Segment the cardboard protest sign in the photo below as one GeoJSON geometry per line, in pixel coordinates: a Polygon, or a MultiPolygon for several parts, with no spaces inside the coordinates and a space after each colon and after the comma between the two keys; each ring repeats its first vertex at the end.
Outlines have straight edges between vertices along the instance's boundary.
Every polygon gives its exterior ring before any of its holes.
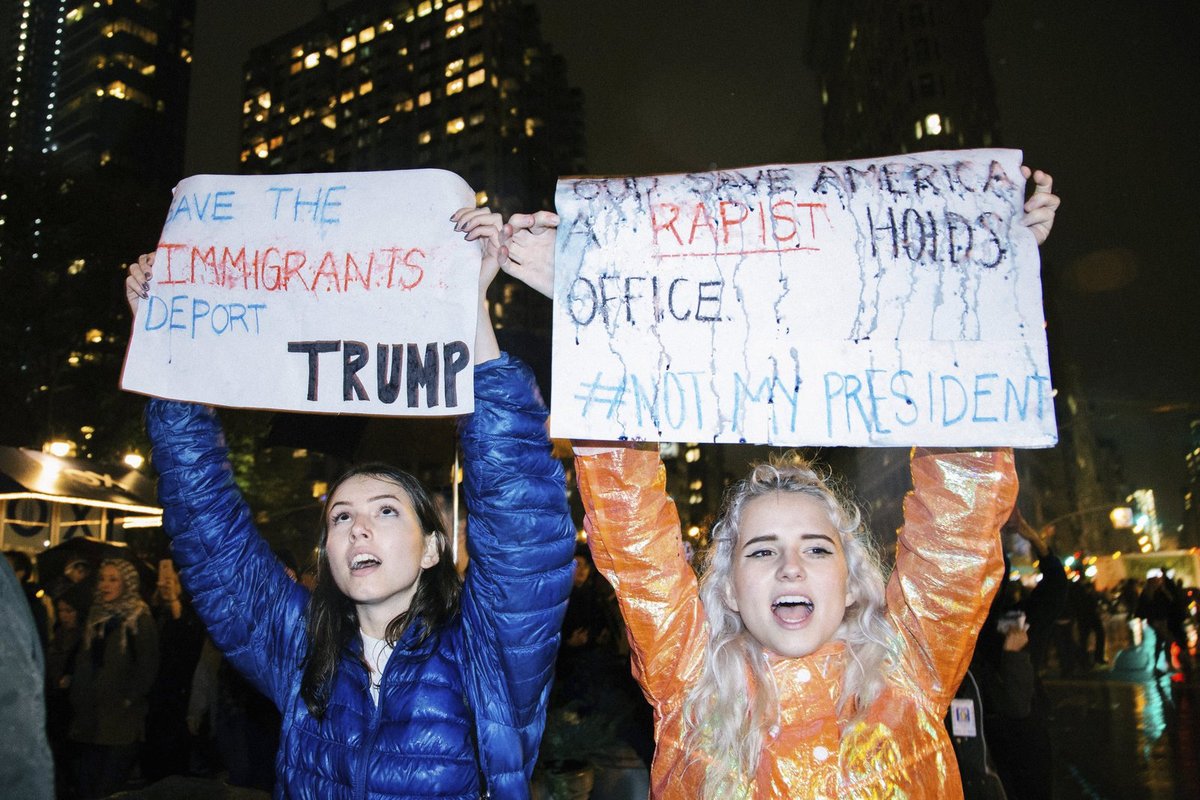
{"type": "Polygon", "coordinates": [[[1038,252],[1032,234],[1020,224],[1025,191],[1019,150],[976,150],[914,154],[881,159],[648,177],[580,178],[560,180],[555,201],[561,218],[556,251],[552,428],[555,437],[813,445],[1051,446],[1056,435],[1042,308],[1038,252]]]}
{"type": "Polygon", "coordinates": [[[460,414],[473,411],[473,349],[478,305],[479,245],[455,231],[450,217],[457,209],[474,205],[474,193],[459,176],[438,170],[260,176],[194,176],[177,185],[155,257],[150,297],[139,304],[122,379],[124,389],[154,396],[228,406],[282,410],[404,416],[460,414]]]}

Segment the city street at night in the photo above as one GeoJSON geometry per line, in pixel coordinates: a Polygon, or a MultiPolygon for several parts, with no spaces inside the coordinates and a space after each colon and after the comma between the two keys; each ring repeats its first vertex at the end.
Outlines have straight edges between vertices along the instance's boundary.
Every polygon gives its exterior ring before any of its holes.
{"type": "Polygon", "coordinates": [[[1200,228],[1193,213],[1200,162],[1200,0],[754,0],[0,0],[0,635],[0,800],[266,800],[270,798],[597,800],[1200,800],[1200,228]]]}
{"type": "Polygon", "coordinates": [[[1055,756],[1054,797],[1064,800],[1189,800],[1200,796],[1200,685],[1194,680],[1185,683],[1181,674],[1155,675],[1147,667],[1149,660],[1145,645],[1122,653],[1116,664],[1130,664],[1126,671],[1100,669],[1081,679],[1046,679],[1045,686],[1053,708],[1050,723],[1055,756]]]}

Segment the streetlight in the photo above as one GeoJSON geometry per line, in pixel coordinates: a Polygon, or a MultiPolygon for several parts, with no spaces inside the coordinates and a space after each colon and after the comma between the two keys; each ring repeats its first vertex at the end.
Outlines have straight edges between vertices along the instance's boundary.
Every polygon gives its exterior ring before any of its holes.
{"type": "Polygon", "coordinates": [[[123,459],[123,463],[135,470],[140,469],[145,460],[143,456],[135,452],[131,452],[124,455],[123,459]]]}
{"type": "Polygon", "coordinates": [[[42,451],[60,458],[71,456],[75,451],[76,446],[74,442],[67,440],[52,440],[43,445],[42,451]]]}

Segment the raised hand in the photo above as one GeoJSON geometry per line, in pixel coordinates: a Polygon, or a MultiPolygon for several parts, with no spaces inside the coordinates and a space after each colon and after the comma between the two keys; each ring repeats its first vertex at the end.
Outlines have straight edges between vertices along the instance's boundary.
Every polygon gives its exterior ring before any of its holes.
{"type": "Polygon", "coordinates": [[[1034,171],[1022,164],[1021,171],[1027,180],[1032,179],[1034,183],[1034,192],[1024,205],[1025,213],[1021,221],[1034,235],[1036,241],[1039,246],[1045,242],[1048,237],[1054,222],[1056,211],[1061,202],[1060,198],[1052,192],[1052,176],[1040,170],[1034,171]]]}
{"type": "Polygon", "coordinates": [[[554,284],[554,260],[556,233],[559,222],[559,216],[549,211],[540,211],[534,214],[513,214],[504,228],[504,236],[506,247],[506,258],[501,259],[501,268],[509,275],[523,282],[546,297],[552,297],[554,284]]]}
{"type": "Polygon", "coordinates": [[[128,275],[125,282],[126,292],[126,298],[133,315],[135,315],[140,301],[148,296],[152,275],[152,270],[155,254],[151,252],[139,256],[137,261],[128,266],[128,275]]]}

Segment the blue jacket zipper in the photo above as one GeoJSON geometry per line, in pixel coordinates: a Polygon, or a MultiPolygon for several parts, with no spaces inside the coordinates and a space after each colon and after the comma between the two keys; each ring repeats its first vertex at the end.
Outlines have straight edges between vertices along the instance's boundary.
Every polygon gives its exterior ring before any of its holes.
{"type": "Polygon", "coordinates": [[[366,775],[369,763],[370,756],[373,751],[378,732],[382,705],[385,691],[382,678],[378,703],[372,700],[370,693],[370,676],[368,672],[366,689],[368,701],[372,703],[372,711],[368,724],[367,734],[363,739],[358,750],[358,760],[354,776],[352,797],[356,800],[367,800],[366,775]]]}

